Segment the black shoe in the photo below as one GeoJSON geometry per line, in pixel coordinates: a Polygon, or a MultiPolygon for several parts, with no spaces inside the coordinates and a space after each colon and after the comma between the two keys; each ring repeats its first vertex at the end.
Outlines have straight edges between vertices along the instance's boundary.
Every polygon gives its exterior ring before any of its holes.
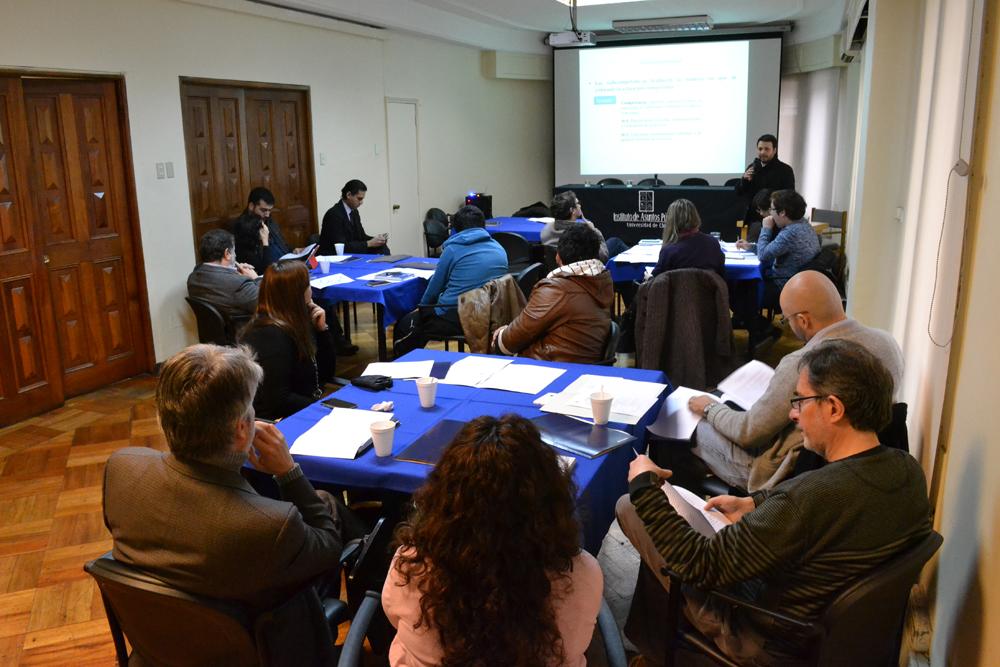
{"type": "Polygon", "coordinates": [[[357,345],[350,344],[345,340],[341,341],[338,341],[336,345],[336,352],[337,356],[353,356],[358,352],[359,348],[357,345]]]}

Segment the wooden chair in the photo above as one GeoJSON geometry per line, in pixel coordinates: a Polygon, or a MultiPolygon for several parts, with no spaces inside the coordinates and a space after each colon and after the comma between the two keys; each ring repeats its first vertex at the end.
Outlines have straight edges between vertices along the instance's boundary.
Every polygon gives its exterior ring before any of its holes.
{"type": "Polygon", "coordinates": [[[823,246],[838,244],[840,253],[844,252],[846,236],[847,216],[847,211],[841,211],[812,208],[810,215],[810,221],[814,223],[822,222],[828,225],[828,229],[820,234],[823,246]]]}

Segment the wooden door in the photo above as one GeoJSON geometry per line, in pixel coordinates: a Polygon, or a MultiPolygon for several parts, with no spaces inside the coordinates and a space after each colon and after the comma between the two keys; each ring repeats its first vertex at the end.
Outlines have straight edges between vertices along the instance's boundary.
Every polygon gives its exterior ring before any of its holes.
{"type": "Polygon", "coordinates": [[[53,333],[54,322],[49,305],[47,276],[36,248],[28,174],[29,152],[24,130],[25,123],[20,81],[17,77],[0,77],[0,325],[0,427],[29,415],[50,409],[62,402],[63,391],[58,350],[53,333]]]}
{"type": "Polygon", "coordinates": [[[283,235],[291,246],[302,246],[310,234],[318,232],[310,148],[308,98],[305,90],[203,82],[183,82],[181,88],[184,129],[192,212],[194,244],[208,229],[225,228],[246,209],[246,196],[253,187],[266,187],[276,196],[275,208],[272,217],[279,223],[283,235]]]}
{"type": "Polygon", "coordinates": [[[35,240],[45,265],[55,327],[52,333],[59,348],[65,394],[70,397],[146,371],[148,352],[144,318],[138,242],[131,232],[126,186],[121,128],[114,82],[25,78],[22,82],[31,160],[29,175],[34,198],[35,240]]]}

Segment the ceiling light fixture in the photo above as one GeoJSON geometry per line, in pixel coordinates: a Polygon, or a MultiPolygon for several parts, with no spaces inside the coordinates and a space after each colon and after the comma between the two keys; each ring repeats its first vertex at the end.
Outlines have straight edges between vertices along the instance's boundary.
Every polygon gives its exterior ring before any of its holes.
{"type": "Polygon", "coordinates": [[[712,30],[714,25],[712,19],[707,15],[698,15],[694,16],[670,17],[632,20],[612,20],[612,29],[623,34],[636,33],[667,32],[696,32],[712,30]]]}

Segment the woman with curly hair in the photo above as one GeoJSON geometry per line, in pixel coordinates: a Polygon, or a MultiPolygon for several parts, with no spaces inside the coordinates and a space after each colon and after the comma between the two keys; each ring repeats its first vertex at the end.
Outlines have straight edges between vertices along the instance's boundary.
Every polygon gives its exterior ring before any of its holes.
{"type": "Polygon", "coordinates": [[[580,549],[580,527],[574,515],[575,488],[570,473],[562,469],[553,450],[543,443],[533,423],[514,414],[498,418],[482,416],[468,423],[449,446],[424,485],[414,496],[415,512],[396,532],[400,543],[382,593],[383,609],[398,631],[389,653],[391,665],[411,667],[425,665],[495,667],[530,665],[585,665],[584,653],[591,639],[602,596],[603,578],[595,558],[580,549]]]}

